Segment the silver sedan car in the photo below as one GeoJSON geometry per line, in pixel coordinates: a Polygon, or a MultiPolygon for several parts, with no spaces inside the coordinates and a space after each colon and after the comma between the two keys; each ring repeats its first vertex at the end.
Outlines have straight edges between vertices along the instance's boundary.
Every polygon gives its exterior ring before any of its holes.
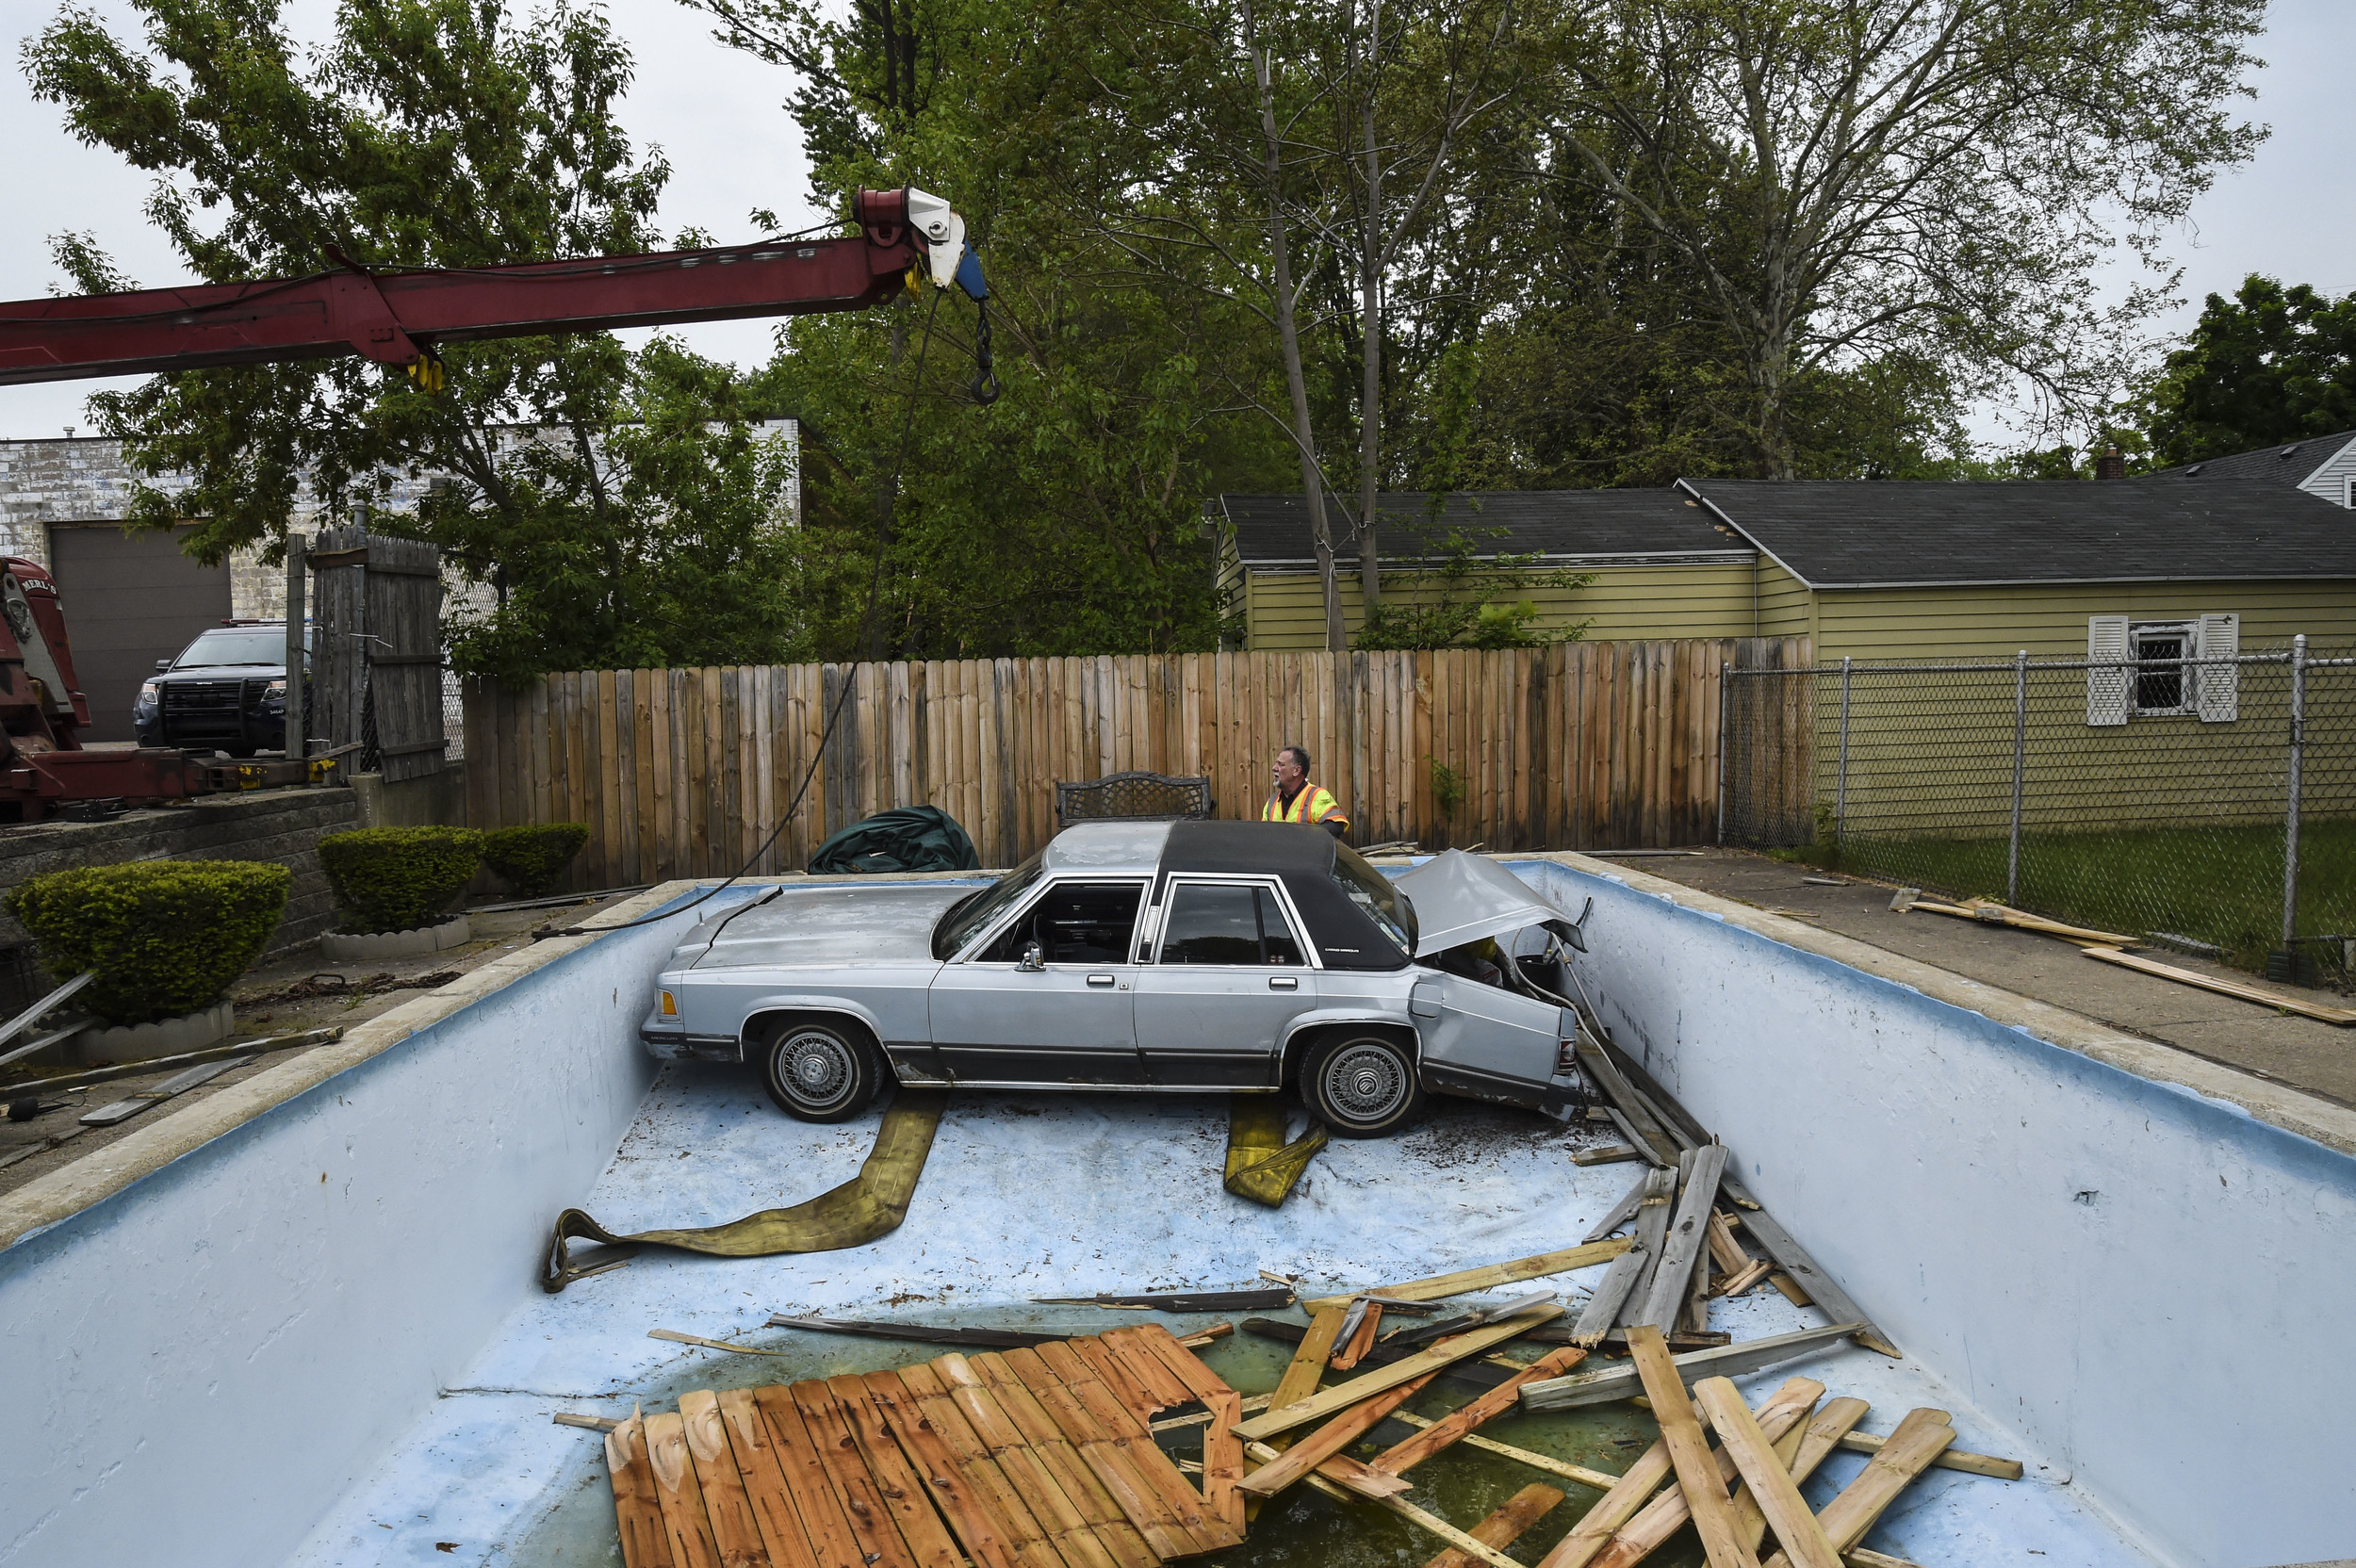
{"type": "Polygon", "coordinates": [[[1578,925],[1498,864],[1463,853],[1443,854],[1393,881],[1331,835],[1282,823],[1110,823],[1073,825],[1019,867],[982,888],[941,882],[782,887],[700,923],[672,954],[640,1037],[657,1057],[748,1062],[782,1110],[806,1121],[841,1121],[860,1112],[887,1081],[931,1087],[1229,1093],[1295,1089],[1309,1111],[1344,1136],[1382,1136],[1408,1124],[1428,1094],[1450,1094],[1556,1111],[1575,1098],[1577,1080],[1561,944],[1583,945],[1578,925]]]}

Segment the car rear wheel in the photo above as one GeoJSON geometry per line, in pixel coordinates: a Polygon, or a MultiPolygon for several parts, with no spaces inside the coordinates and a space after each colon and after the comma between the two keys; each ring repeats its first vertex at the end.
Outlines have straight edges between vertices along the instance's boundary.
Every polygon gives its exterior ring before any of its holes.
{"type": "Polygon", "coordinates": [[[789,1021],[772,1029],[757,1058],[765,1091],[779,1108],[798,1119],[821,1123],[842,1122],[860,1114],[873,1100],[883,1084],[884,1069],[879,1054],[862,1032],[828,1021],[789,1021]]]}
{"type": "Polygon", "coordinates": [[[1395,1039],[1377,1035],[1338,1034],[1318,1044],[1304,1062],[1300,1080],[1301,1098],[1308,1110],[1339,1135],[1359,1138],[1384,1136],[1406,1127],[1421,1108],[1424,1099],[1411,1054],[1395,1039]]]}

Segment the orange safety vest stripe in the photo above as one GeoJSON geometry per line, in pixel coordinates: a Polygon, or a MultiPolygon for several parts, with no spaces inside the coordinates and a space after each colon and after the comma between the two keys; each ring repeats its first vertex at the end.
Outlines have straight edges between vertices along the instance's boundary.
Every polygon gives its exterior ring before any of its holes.
{"type": "Polygon", "coordinates": [[[1306,782],[1287,808],[1281,794],[1273,792],[1264,808],[1263,820],[1310,824],[1338,821],[1347,825],[1349,820],[1330,792],[1312,782],[1306,782]]]}

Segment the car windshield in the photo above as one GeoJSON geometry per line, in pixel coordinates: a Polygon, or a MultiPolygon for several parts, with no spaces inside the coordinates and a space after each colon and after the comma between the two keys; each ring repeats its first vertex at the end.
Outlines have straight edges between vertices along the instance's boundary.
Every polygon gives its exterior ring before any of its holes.
{"type": "Polygon", "coordinates": [[[932,942],[933,956],[944,960],[957,956],[969,942],[994,923],[1001,912],[1037,883],[1042,874],[1043,851],[1034,855],[993,884],[951,905],[935,927],[932,942]]]}
{"type": "MultiPolygon", "coordinates": [[[[201,633],[174,662],[174,668],[204,666],[248,665],[284,666],[286,637],[284,626],[254,626],[213,629],[201,633]]],[[[308,648],[309,628],[305,627],[305,645],[308,648]]]]}
{"type": "Polygon", "coordinates": [[[1390,880],[1347,844],[1337,842],[1332,876],[1357,907],[1374,921],[1410,956],[1415,950],[1416,925],[1411,900],[1398,891],[1390,880]]]}

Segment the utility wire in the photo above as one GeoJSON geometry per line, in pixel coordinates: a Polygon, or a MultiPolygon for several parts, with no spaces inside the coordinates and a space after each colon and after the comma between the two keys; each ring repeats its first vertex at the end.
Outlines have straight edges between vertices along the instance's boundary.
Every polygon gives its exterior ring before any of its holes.
{"type": "MultiPolygon", "coordinates": [[[[848,672],[827,714],[819,744],[791,802],[768,836],[734,874],[686,905],[656,912],[618,925],[543,927],[533,933],[535,939],[616,932],[654,923],[697,906],[744,877],[798,813],[845,706],[856,686],[856,675],[848,672]]],[[[859,626],[859,642],[864,644],[873,627],[878,606],[892,521],[913,427],[924,364],[941,291],[935,290],[926,313],[913,373],[906,394],[907,411],[882,514],[877,522],[877,539],[869,589],[859,626]]]]}

